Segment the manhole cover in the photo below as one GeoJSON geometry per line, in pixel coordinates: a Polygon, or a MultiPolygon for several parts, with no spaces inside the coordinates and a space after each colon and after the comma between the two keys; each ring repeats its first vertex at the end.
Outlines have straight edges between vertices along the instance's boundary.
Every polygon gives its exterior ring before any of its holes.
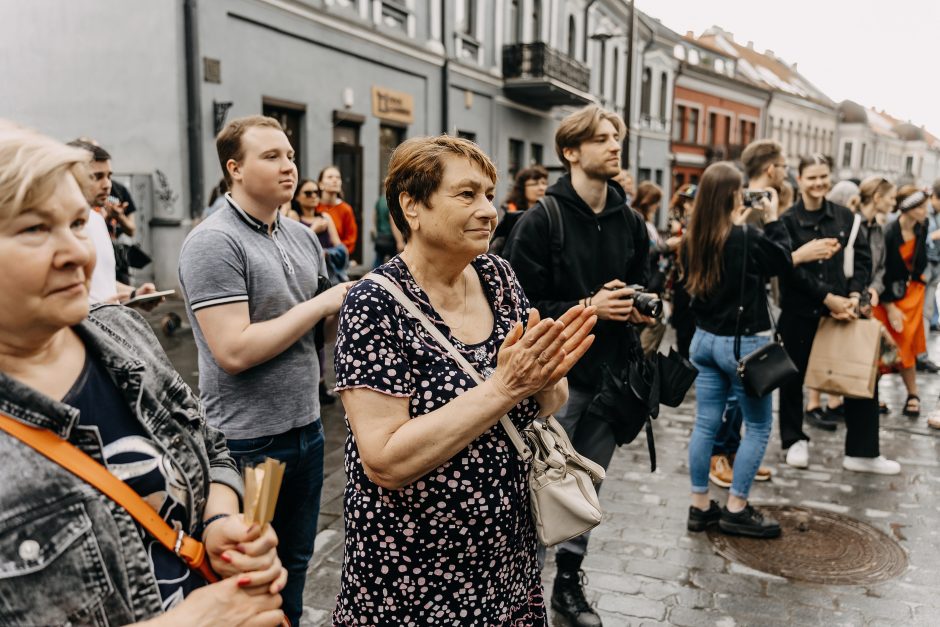
{"type": "Polygon", "coordinates": [[[867,524],[846,516],[822,510],[800,507],[767,505],[759,508],[780,522],[782,530],[781,537],[772,540],[747,538],[722,534],[715,526],[708,531],[708,537],[721,556],[760,571],[796,580],[817,583],[843,585],[874,583],[899,576],[907,567],[907,556],[901,546],[887,535],[867,524]]]}

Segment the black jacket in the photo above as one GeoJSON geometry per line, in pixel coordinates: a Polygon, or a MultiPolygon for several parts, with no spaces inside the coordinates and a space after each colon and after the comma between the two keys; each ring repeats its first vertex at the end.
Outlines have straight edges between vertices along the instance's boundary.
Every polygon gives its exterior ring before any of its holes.
{"type": "Polygon", "coordinates": [[[790,236],[791,250],[795,250],[812,240],[822,238],[837,238],[843,248],[831,258],[797,266],[781,279],[782,309],[785,314],[808,318],[826,317],[830,312],[823,302],[828,292],[840,296],[847,296],[853,292],[860,292],[868,286],[872,271],[872,261],[869,245],[863,229],[859,229],[854,245],[854,272],[851,279],[846,279],[843,269],[843,252],[850,236],[855,215],[849,209],[826,200],[818,212],[807,211],[801,198],[780,218],[790,236]]]}
{"type": "MultiPolygon", "coordinates": [[[[755,227],[747,226],[747,263],[740,334],[745,337],[770,329],[766,289],[767,278],[788,274],[792,267],[789,237],[785,226],[777,221],[767,224],[763,231],[755,227]]],[[[710,333],[721,336],[735,336],[738,308],[741,303],[741,281],[745,251],[745,227],[734,226],[729,234],[722,251],[722,268],[720,281],[712,293],[705,297],[694,297],[691,303],[697,326],[710,333]]]]}
{"type": "Polygon", "coordinates": [[[880,295],[883,302],[891,302],[896,300],[891,294],[890,285],[900,280],[906,284],[909,279],[923,283],[923,274],[927,265],[927,247],[926,243],[927,231],[926,224],[915,224],[914,231],[916,240],[913,267],[909,269],[901,256],[900,249],[904,242],[899,221],[895,220],[884,227],[885,233],[885,270],[883,283],[884,289],[880,295]]]}
{"type": "MultiPolygon", "coordinates": [[[[617,278],[628,284],[647,285],[649,264],[649,238],[642,218],[626,206],[622,190],[615,184],[608,184],[606,207],[597,215],[576,193],[570,181],[570,175],[566,175],[547,190],[547,194],[557,198],[561,211],[564,232],[564,243],[560,267],[562,276],[553,276],[548,216],[544,207],[540,204],[524,212],[506,243],[503,256],[509,260],[529,300],[542,316],[556,318],[607,282],[617,278]]],[[[599,320],[594,330],[595,341],[584,357],[570,370],[569,379],[574,386],[593,389],[600,381],[601,364],[607,363],[615,373],[627,364],[627,347],[636,335],[627,323],[599,320]]]]}

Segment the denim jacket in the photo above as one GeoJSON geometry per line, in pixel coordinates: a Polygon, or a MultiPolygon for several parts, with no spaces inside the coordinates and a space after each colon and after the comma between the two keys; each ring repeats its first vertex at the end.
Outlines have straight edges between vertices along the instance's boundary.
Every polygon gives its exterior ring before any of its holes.
{"type": "MultiPolygon", "coordinates": [[[[103,494],[6,433],[0,434],[0,625],[121,625],[150,618],[162,612],[161,598],[143,542],[131,516],[103,494]]],[[[74,328],[83,341],[90,356],[102,364],[153,441],[175,460],[184,475],[190,497],[189,533],[201,522],[211,482],[226,484],[241,494],[241,481],[222,434],[206,424],[200,402],[170,364],[148,324],[135,312],[122,306],[106,305],[94,308],[88,318],[74,328]]],[[[29,425],[50,429],[101,463],[103,449],[94,431],[77,426],[79,411],[0,373],[0,411],[29,425]]]]}

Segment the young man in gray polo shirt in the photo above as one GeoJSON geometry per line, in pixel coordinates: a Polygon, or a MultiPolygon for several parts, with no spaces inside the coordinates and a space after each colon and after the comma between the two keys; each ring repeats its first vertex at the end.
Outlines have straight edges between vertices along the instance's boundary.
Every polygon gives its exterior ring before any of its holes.
{"type": "Polygon", "coordinates": [[[322,251],[315,234],[301,223],[279,217],[278,207],[291,199],[298,177],[290,143],[276,120],[256,115],[231,121],[216,138],[220,161],[229,188],[228,205],[199,224],[184,242],[179,263],[180,280],[198,348],[200,391],[208,422],[225,433],[233,457],[243,466],[270,456],[286,463],[286,471],[272,524],[279,537],[278,554],[289,575],[283,596],[283,610],[293,625],[299,625],[306,569],[313,552],[323,475],[323,440],[318,393],[319,371],[313,329],[319,321],[337,314],[349,284],[338,285],[317,294],[321,278],[326,276],[322,251]]]}

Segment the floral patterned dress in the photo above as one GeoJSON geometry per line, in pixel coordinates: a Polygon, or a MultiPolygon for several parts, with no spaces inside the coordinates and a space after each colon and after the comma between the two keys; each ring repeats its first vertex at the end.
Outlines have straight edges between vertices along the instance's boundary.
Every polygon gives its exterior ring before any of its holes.
{"type": "MultiPolygon", "coordinates": [[[[405,488],[394,491],[377,486],[366,475],[351,431],[345,446],[345,467],[348,479],[344,497],[345,549],[341,588],[333,618],[336,625],[545,625],[546,617],[536,553],[537,542],[531,518],[527,478],[529,466],[523,462],[502,427],[498,423],[445,463],[405,488]]],[[[335,358],[337,390],[365,387],[385,394],[408,398],[411,418],[440,408],[476,384],[385,289],[365,279],[350,290],[341,311],[335,358]]],[[[495,370],[497,351],[515,321],[527,319],[528,302],[509,265],[497,256],[483,255],[473,261],[496,320],[490,338],[479,344],[467,345],[454,338],[399,256],[375,270],[395,282],[486,378],[495,370]]],[[[516,426],[522,429],[538,415],[538,405],[528,398],[508,413],[516,426]]]]}

